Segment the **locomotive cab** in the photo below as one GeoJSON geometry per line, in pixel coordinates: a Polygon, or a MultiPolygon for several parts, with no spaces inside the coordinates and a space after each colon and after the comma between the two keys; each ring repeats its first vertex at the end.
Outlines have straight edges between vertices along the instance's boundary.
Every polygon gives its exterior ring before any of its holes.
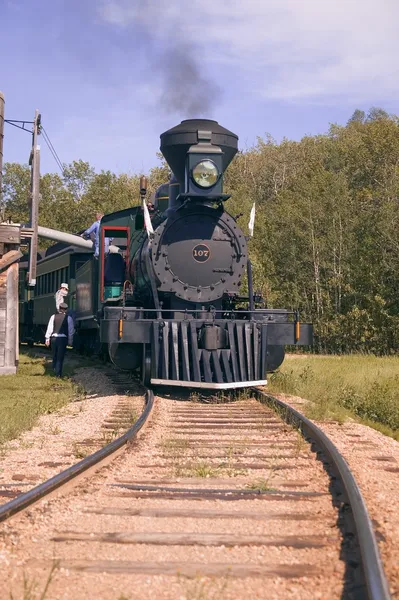
{"type": "Polygon", "coordinates": [[[124,283],[126,279],[127,264],[129,259],[131,231],[129,226],[116,224],[108,224],[109,215],[106,215],[101,222],[100,237],[99,267],[100,269],[100,303],[117,298],[121,298],[124,283]]]}

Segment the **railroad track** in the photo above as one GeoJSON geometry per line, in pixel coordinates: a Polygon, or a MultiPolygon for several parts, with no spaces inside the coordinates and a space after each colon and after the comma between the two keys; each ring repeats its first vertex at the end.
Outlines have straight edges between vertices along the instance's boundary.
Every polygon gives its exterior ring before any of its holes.
{"type": "Polygon", "coordinates": [[[22,582],[15,565],[23,563],[25,577],[38,581],[49,581],[50,598],[148,598],[236,599],[250,595],[255,598],[321,598],[344,598],[384,600],[390,597],[371,523],[360,494],[345,462],[323,433],[297,411],[258,390],[252,390],[251,396],[229,403],[203,403],[189,399],[180,402],[172,396],[158,397],[153,410],[152,395],[148,393],[145,411],[135,426],[118,440],[43,484],[0,508],[0,518],[7,518],[93,466],[120,449],[130,440],[152,411],[152,419],[138,445],[126,452],[106,470],[75,488],[72,492],[17,518],[15,528],[10,525],[18,547],[10,559],[6,581],[16,590],[22,582]]]}
{"type": "MultiPolygon", "coordinates": [[[[131,407],[129,403],[120,402],[112,413],[109,418],[104,421],[102,428],[110,431],[111,437],[115,437],[115,432],[126,429],[124,433],[88,456],[46,481],[24,493],[16,493],[16,497],[4,504],[0,505],[0,522],[5,521],[15,514],[23,510],[54,492],[58,489],[72,481],[77,480],[81,475],[86,474],[92,470],[97,470],[118,456],[124,450],[127,445],[133,441],[148,419],[153,408],[154,396],[152,390],[147,390],[145,396],[145,405],[141,416],[130,427],[131,407]]],[[[80,445],[93,447],[99,443],[95,440],[83,440],[80,445]]],[[[10,492],[15,494],[14,488],[21,487],[21,483],[14,483],[10,492]]]]}
{"type": "MultiPolygon", "coordinates": [[[[60,442],[55,454],[50,445],[50,453],[41,460],[32,463],[30,455],[28,461],[24,464],[22,451],[18,460],[10,461],[14,466],[14,473],[11,468],[0,469],[2,477],[0,483],[0,505],[8,499],[13,499],[20,495],[23,491],[32,489],[39,481],[43,482],[49,478],[49,471],[53,474],[61,469],[66,470],[75,463],[77,458],[82,458],[92,454],[101,449],[115,439],[127,432],[136,421],[141,411],[142,390],[137,386],[137,382],[127,373],[119,372],[112,368],[104,368],[103,364],[103,371],[95,388],[98,394],[99,389],[103,390],[100,383],[107,383],[106,392],[116,397],[105,408],[104,404],[99,407],[96,401],[92,403],[101,420],[101,410],[103,410],[101,425],[97,428],[95,426],[86,431],[87,437],[67,438],[64,443],[65,449],[60,442]],[[15,469],[15,463],[23,466],[15,469]],[[33,468],[33,473],[28,471],[33,468]]],[[[47,435],[61,433],[58,424],[47,430],[47,435]]],[[[28,447],[33,445],[30,439],[23,442],[28,447]]],[[[79,414],[85,410],[80,404],[78,410],[79,414]]],[[[71,417],[75,417],[77,412],[72,410],[71,417]]],[[[69,429],[68,423],[64,423],[65,430],[69,429]]],[[[105,453],[99,455],[100,463],[105,453]]],[[[91,414],[89,410],[88,418],[90,423],[91,414]]],[[[72,429],[77,430],[75,422],[72,429]]],[[[115,456],[111,448],[111,457],[115,456]]],[[[86,404],[93,401],[86,399],[86,404]]],[[[9,461],[2,459],[2,463],[9,461]]],[[[89,388],[93,386],[88,382],[89,388]]],[[[39,353],[46,356],[45,352],[39,353]]],[[[85,420],[87,415],[85,411],[85,420]]]]}

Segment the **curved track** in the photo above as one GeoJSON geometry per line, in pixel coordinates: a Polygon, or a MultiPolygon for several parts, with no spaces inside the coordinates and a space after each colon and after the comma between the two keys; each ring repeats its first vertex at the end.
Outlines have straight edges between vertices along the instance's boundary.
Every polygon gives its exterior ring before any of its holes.
{"type": "Polygon", "coordinates": [[[276,409],[285,421],[300,429],[301,433],[307,440],[321,448],[328,461],[326,464],[335,475],[340,477],[342,483],[345,496],[342,501],[351,511],[356,529],[356,535],[359,545],[363,567],[363,571],[367,586],[369,600],[385,600],[390,598],[389,586],[384,571],[373,526],[360,490],[352,473],[346,461],[336,447],[323,431],[298,411],[282,401],[255,388],[254,389],[255,396],[262,402],[276,409]]]}
{"type": "MultiPolygon", "coordinates": [[[[115,463],[110,472],[88,484],[89,488],[73,499],[61,498],[51,515],[37,547],[22,543],[19,557],[35,575],[51,565],[48,548],[51,541],[59,570],[68,574],[67,580],[57,575],[57,598],[62,596],[62,587],[83,599],[89,593],[106,598],[114,598],[119,585],[121,596],[128,590],[135,590],[135,597],[196,598],[240,598],[248,593],[259,598],[342,598],[388,600],[390,596],[372,526],[360,492],[346,462],[324,433],[296,410],[258,389],[252,389],[258,403],[248,398],[228,403],[206,404],[174,397],[158,398],[150,428],[139,446],[115,463]],[[181,579],[194,578],[194,588],[181,579]]],[[[0,520],[4,520],[32,504],[89,469],[102,464],[132,440],[147,420],[154,404],[153,392],[147,392],[145,411],[129,431],[107,446],[39,486],[0,507],[0,520]]],[[[26,523],[21,523],[21,536],[25,535],[26,523]]]]}
{"type": "Polygon", "coordinates": [[[55,491],[72,480],[75,479],[90,469],[101,467],[102,463],[115,456],[125,446],[135,438],[150,416],[154,403],[154,396],[152,390],[147,390],[144,411],[135,423],[128,431],[99,450],[88,456],[79,462],[25,493],[20,494],[14,499],[0,506],[0,522],[7,519],[42,499],[55,491]]]}

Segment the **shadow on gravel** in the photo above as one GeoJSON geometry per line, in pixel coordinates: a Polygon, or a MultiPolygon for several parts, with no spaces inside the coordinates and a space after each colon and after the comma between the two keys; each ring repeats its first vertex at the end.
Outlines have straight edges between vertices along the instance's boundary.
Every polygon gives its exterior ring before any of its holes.
{"type": "Polygon", "coordinates": [[[328,458],[318,447],[316,443],[308,439],[311,443],[311,450],[316,454],[317,458],[322,464],[324,469],[328,475],[330,480],[329,487],[333,507],[338,511],[337,526],[341,532],[342,540],[340,552],[340,557],[345,565],[344,584],[343,590],[341,596],[342,600],[364,600],[368,595],[359,548],[356,536],[356,530],[351,508],[345,495],[344,488],[338,473],[335,473],[328,458]]]}
{"type": "MultiPolygon", "coordinates": [[[[45,373],[32,373],[33,376],[47,375],[55,378],[55,375],[52,366],[52,349],[42,345],[31,347],[21,343],[19,350],[21,356],[33,359],[40,359],[45,373]]],[[[98,366],[97,360],[87,357],[81,356],[72,350],[68,348],[66,352],[63,368],[63,378],[69,378],[73,376],[77,368],[98,366]]]]}
{"type": "Polygon", "coordinates": [[[180,402],[195,402],[207,404],[231,404],[236,402],[253,398],[253,393],[249,390],[244,389],[215,392],[211,390],[202,390],[200,391],[184,387],[179,388],[163,386],[153,387],[155,395],[160,394],[163,398],[180,402]]]}

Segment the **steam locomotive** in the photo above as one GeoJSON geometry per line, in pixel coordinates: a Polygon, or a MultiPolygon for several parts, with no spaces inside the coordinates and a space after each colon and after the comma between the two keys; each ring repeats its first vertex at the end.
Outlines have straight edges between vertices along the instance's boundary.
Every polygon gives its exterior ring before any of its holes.
{"type": "Polygon", "coordinates": [[[161,150],[173,174],[171,180],[157,190],[152,211],[148,210],[145,200],[145,178],[141,180],[143,204],[106,215],[101,220],[99,259],[94,258],[92,252],[77,245],[55,244],[38,263],[35,296],[29,299],[22,283],[20,317],[23,337],[28,341],[41,341],[49,316],[54,312],[54,292],[61,281],[68,281],[70,290],[69,301],[76,324],[75,348],[88,353],[106,352],[118,368],[140,372],[141,380],[147,385],[183,386],[192,388],[223,389],[266,384],[268,372],[274,371],[283,362],[285,345],[312,344],[312,325],[300,323],[296,311],[263,308],[262,299],[254,294],[246,237],[234,218],[223,207],[229,196],[223,193],[223,175],[237,151],[238,137],[215,121],[198,119],[185,121],[161,135],[161,150]],[[240,287],[246,275],[249,295],[240,295],[240,287]]]}

